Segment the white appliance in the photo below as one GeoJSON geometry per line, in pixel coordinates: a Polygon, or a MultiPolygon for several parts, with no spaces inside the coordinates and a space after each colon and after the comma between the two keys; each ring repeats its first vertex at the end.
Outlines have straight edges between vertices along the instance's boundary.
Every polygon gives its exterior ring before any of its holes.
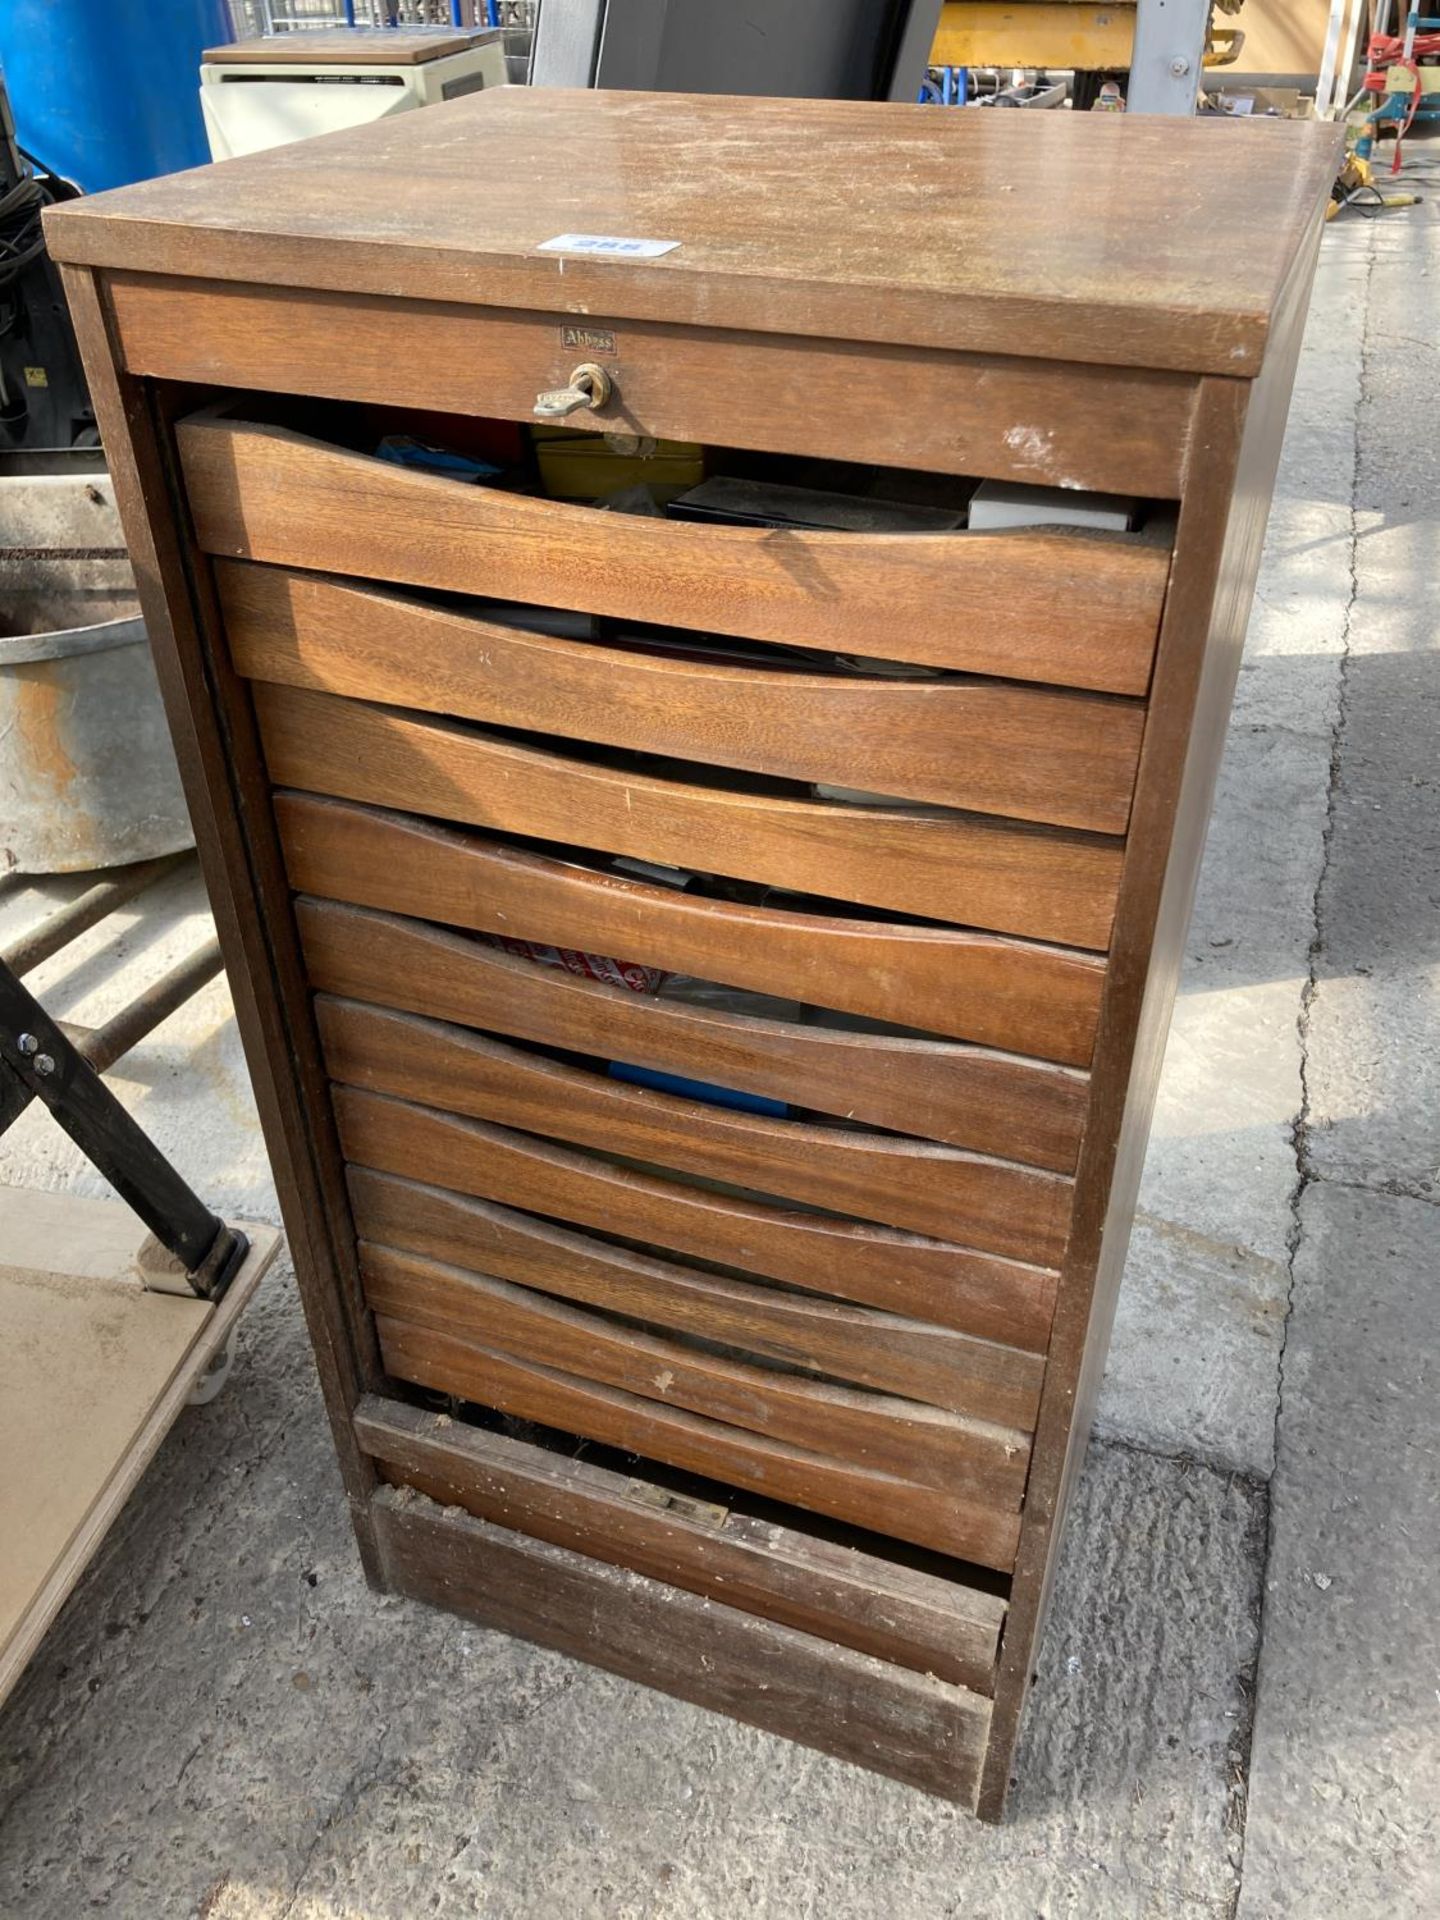
{"type": "Polygon", "coordinates": [[[206,50],[200,70],[200,100],[212,158],[219,161],[378,119],[506,83],[503,30],[436,27],[407,29],[344,28],[291,31],[206,50]]]}

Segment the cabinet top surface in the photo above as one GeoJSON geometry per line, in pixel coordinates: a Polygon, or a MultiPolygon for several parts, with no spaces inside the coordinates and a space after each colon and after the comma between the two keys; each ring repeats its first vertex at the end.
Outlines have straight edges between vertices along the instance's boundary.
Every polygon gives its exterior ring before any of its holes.
{"type": "Polygon", "coordinates": [[[1271,317],[1339,164],[1339,131],[1312,123],[958,110],[931,106],[500,88],[369,125],[70,202],[45,217],[53,256],[78,266],[532,309],[602,322],[626,318],[1245,376],[1258,372],[1271,317]],[[538,250],[564,234],[679,243],[655,257],[538,250]]]}
{"type": "Polygon", "coordinates": [[[321,64],[390,66],[424,64],[500,37],[494,29],[456,29],[452,27],[422,27],[413,29],[367,28],[310,29],[262,36],[208,48],[201,57],[206,64],[217,65],[274,63],[302,67],[321,64]]]}

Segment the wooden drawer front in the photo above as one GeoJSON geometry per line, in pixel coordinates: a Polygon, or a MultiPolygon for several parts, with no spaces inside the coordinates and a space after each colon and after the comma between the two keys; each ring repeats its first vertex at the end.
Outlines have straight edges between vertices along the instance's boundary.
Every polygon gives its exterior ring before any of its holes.
{"type": "MultiPolygon", "coordinates": [[[[986,680],[927,682],[737,668],[653,656],[544,636],[314,576],[238,563],[220,563],[217,576],[231,654],[239,671],[261,681],[789,778],[842,784],[943,806],[1117,834],[1126,828],[1143,724],[1143,708],[1135,701],[986,680]]],[[[1117,847],[1067,836],[1032,840],[1011,832],[1005,842],[1019,891],[1069,886],[1091,912],[1090,937],[1055,934],[1093,945],[1095,924],[1107,927],[1121,858],[1117,847]]]]}
{"type": "Polygon", "coordinates": [[[482,1345],[668,1406],[680,1409],[856,1467],[1009,1511],[1019,1510],[1029,1455],[1028,1438],[1019,1432],[886,1393],[833,1384],[778,1366],[763,1367],[719,1353],[709,1346],[653,1334],[543,1292],[438,1261],[361,1241],[360,1264],[367,1300],[378,1316],[482,1345]]]}
{"type": "Polygon", "coordinates": [[[571,416],[571,426],[883,464],[896,461],[945,472],[1175,499],[1193,410],[1195,383],[1186,376],[756,334],[739,334],[529,313],[509,313],[413,301],[116,274],[108,282],[124,356],[132,372],[194,382],[530,421],[536,392],[566,386],[577,363],[600,359],[612,373],[617,395],[605,410],[571,416]]]}
{"type": "Polygon", "coordinates": [[[1080,842],[985,818],[768,797],[685,779],[663,779],[531,747],[476,728],[422,718],[328,694],[259,685],[254,694],[269,771],[277,784],[524,836],[680,867],[702,865],[707,872],[916,916],[1103,949],[1108,941],[1119,877],[1118,844],[1080,842]]]}
{"type": "MultiPolygon", "coordinates": [[[[479,1235],[455,1197],[417,1187],[419,1212],[402,1199],[402,1219],[371,1202],[363,1171],[354,1177],[362,1221],[512,1268],[538,1261],[535,1287],[362,1237],[358,1255],[366,1300],[376,1314],[383,1362],[394,1376],[742,1487],[811,1511],[999,1569],[1012,1564],[1030,1449],[1028,1432],[903,1396],[813,1376],[804,1364],[785,1366],[750,1331],[737,1351],[734,1334],[718,1347],[715,1334],[752,1317],[731,1286],[726,1326],[695,1340],[635,1325],[635,1312],[681,1318],[672,1298],[661,1308],[653,1292],[671,1272],[680,1286],[700,1287],[705,1277],[634,1258],[617,1276],[618,1251],[557,1229],[549,1253],[525,1244],[526,1216],[496,1214],[479,1235]],[[575,1294],[602,1295],[612,1312],[586,1311],[568,1303],[575,1294]]],[[[976,1395],[993,1399],[1022,1388],[1003,1351],[971,1372],[976,1395]]],[[[928,1346],[932,1367],[944,1350],[921,1326],[901,1322],[894,1336],[910,1344],[912,1372],[928,1346]]],[[[843,1309],[827,1331],[829,1344],[846,1344],[843,1309]]],[[[904,1370],[904,1352],[895,1351],[891,1364],[904,1370]]]]}
{"type": "Polygon", "coordinates": [[[1057,1276],[1050,1270],[905,1232],[685,1184],[500,1127],[340,1085],[334,1089],[335,1114],[345,1157],[354,1164],[606,1232],[617,1231],[682,1255],[706,1259],[800,1288],[876,1307],[1033,1353],[1044,1353],[1053,1314],[1057,1276]]]}
{"type": "Polygon", "coordinates": [[[317,1008],[327,1063],[335,1079],[451,1111],[746,1187],[1048,1266],[1059,1265],[1068,1233],[1072,1186],[1066,1177],[916,1139],[776,1119],[640,1088],[564,1065],[444,1023],[321,996],[317,1008]]]}
{"type": "Polygon", "coordinates": [[[610,1445],[899,1539],[1002,1570],[1012,1566],[1019,1533],[1019,1515],[984,1500],[917,1484],[902,1477],[813,1450],[507,1352],[496,1345],[427,1327],[415,1321],[378,1317],[382,1358],[391,1376],[610,1445]]]}
{"type": "Polygon", "coordinates": [[[689,1335],[718,1342],[798,1368],[1029,1433],[1035,1424],[1044,1361],[1031,1353],[883,1311],[727,1278],[591,1238],[509,1208],[353,1165],[348,1176],[356,1223],[361,1239],[689,1335]]]}
{"type": "Polygon", "coordinates": [[[1089,1080],[1079,1071],[944,1041],[852,1032],[741,1014],[645,995],[531,963],[439,926],[304,897],[296,906],[308,978],[321,991],[549,1045],[694,1078],[1060,1172],[1073,1172],[1078,1154],[1089,1080]]]}
{"type": "Polygon", "coordinates": [[[986,1696],[992,1692],[998,1642],[1006,1611],[1003,1599],[965,1584],[739,1510],[671,1498],[663,1488],[584,1459],[568,1459],[506,1435],[491,1433],[396,1401],[363,1399],[355,1417],[356,1437],[390,1483],[415,1487],[444,1507],[459,1507],[482,1519],[668,1582],[721,1603],[986,1696]]]}
{"type": "Polygon", "coordinates": [[[395,814],[284,792],[274,800],[290,881],[297,891],[461,927],[593,951],[776,996],[804,1001],[1075,1066],[1087,1065],[1093,1046],[1105,965],[1093,956],[944,928],[832,918],[690,897],[395,814]]]}
{"type": "Polygon", "coordinates": [[[611,615],[971,672],[1135,695],[1146,691],[1169,564],[1168,548],[1135,537],[1028,529],[1013,532],[897,535],[713,527],[595,511],[414,472],[278,428],[200,414],[176,429],[198,543],[210,553],[611,615]]]}

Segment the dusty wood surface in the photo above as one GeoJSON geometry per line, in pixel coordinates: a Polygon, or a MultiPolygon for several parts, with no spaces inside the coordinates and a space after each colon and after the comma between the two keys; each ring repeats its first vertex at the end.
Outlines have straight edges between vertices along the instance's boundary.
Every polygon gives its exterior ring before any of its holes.
{"type": "Polygon", "coordinates": [[[448,28],[418,29],[306,28],[303,41],[296,41],[289,32],[251,37],[207,49],[201,57],[206,64],[268,64],[407,65],[422,64],[467,49],[477,36],[448,28]]]}
{"type": "Polygon", "coordinates": [[[1285,273],[1335,172],[1339,131],[1304,123],[1215,124],[1083,115],[937,114],[923,106],[807,101],[758,122],[751,103],[716,97],[499,89],[347,133],[79,200],[46,215],[54,256],[89,265],[461,301],[792,333],[1237,375],[1256,372],[1285,273]],[[536,252],[541,241],[574,232],[678,241],[655,260],[593,259],[536,252]]]}
{"type": "Polygon", "coordinates": [[[908,1397],[926,1404],[1027,1430],[1033,1426],[1043,1368],[1039,1356],[927,1323],[810,1295],[710,1274],[587,1236],[514,1210],[355,1166],[348,1179],[359,1232],[364,1239],[619,1313],[655,1326],[672,1328],[815,1372],[908,1397]]]}
{"type": "Polygon", "coordinates": [[[1028,1440],[1018,1432],[883,1393],[811,1379],[799,1371],[734,1359],[695,1343],[644,1332],[538,1291],[362,1241],[361,1262],[369,1300],[378,1316],[493,1346],[506,1354],[613,1386],[668,1408],[684,1408],[729,1428],[740,1428],[838,1461],[1012,1511],[1018,1509],[1028,1461],[1028,1440]]]}
{"type": "Polygon", "coordinates": [[[897,1476],[712,1419],[453,1334],[382,1316],[376,1321],[388,1371],[400,1379],[613,1446],[906,1541],[1004,1572],[1012,1565],[1019,1528],[1018,1515],[990,1501],[920,1486],[897,1476]]]}
{"type": "Polygon", "coordinates": [[[546,1645],[881,1771],[971,1806],[991,1710],[983,1697],[825,1641],[464,1514],[452,1514],[400,1488],[376,1495],[374,1521],[389,1579],[395,1590],[546,1645]]]}

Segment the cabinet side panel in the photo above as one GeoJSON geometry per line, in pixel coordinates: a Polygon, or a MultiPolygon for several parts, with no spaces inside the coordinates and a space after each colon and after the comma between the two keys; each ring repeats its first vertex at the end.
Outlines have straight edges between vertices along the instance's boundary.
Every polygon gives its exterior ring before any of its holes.
{"type": "Polygon", "coordinates": [[[370,1505],[376,1470],[356,1444],[351,1416],[361,1393],[381,1378],[370,1319],[361,1307],[348,1206],[304,980],[288,890],[278,852],[247,692],[213,642],[219,631],[207,570],[188,542],[183,503],[174,489],[167,456],[166,431],[142,383],[119,371],[101,282],[88,270],[65,266],[62,275],[108,460],[216,924],[366,1575],[379,1581],[370,1505]]]}
{"type": "Polygon", "coordinates": [[[1299,252],[1277,318],[1264,371],[1254,383],[1210,378],[1201,387],[1188,456],[1171,583],[1162,624],[1092,1076],[1092,1105],[1078,1172],[1074,1225],[1060,1290],[996,1691],[992,1736],[977,1810],[983,1818],[999,1819],[1056,1565],[1063,1517],[1081,1467],[1104,1366],[1157,1087],[1278,462],[1319,238],[1319,215],[1309,241],[1299,252]]]}

